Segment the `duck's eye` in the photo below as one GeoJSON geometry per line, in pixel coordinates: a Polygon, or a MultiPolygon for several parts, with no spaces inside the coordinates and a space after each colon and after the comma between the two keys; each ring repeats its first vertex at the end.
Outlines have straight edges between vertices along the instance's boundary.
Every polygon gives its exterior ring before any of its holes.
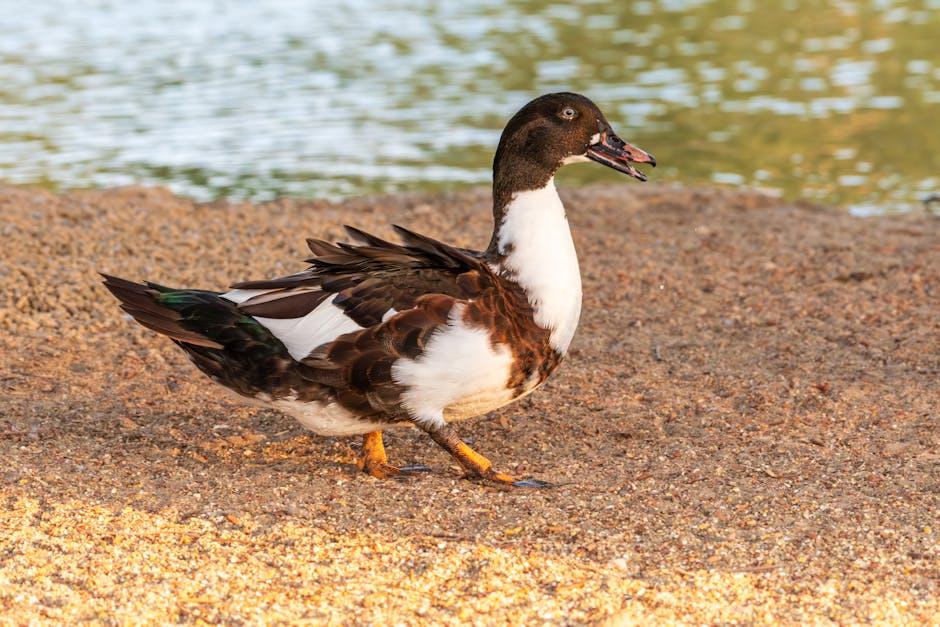
{"type": "Polygon", "coordinates": [[[571,107],[565,107],[561,112],[561,117],[565,119],[574,119],[578,113],[571,107]]]}

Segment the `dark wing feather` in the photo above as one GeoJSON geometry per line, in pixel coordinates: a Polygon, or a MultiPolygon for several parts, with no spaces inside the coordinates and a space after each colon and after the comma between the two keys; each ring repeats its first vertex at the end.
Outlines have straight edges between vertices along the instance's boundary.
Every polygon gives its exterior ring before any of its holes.
{"type": "Polygon", "coordinates": [[[321,290],[312,291],[308,290],[302,290],[294,291],[286,290],[277,294],[264,295],[257,299],[253,299],[250,306],[240,308],[250,315],[271,318],[299,318],[308,314],[320,304],[329,295],[321,290]]]}
{"type": "Polygon", "coordinates": [[[315,256],[307,260],[312,266],[304,271],[281,278],[236,283],[232,287],[236,289],[269,290],[266,294],[245,301],[239,307],[246,314],[274,318],[293,318],[306,315],[330,295],[335,294],[334,303],[359,325],[366,328],[379,324],[387,311],[392,308],[400,312],[413,308],[420,297],[431,294],[440,294],[462,299],[473,298],[493,284],[495,277],[479,253],[454,247],[398,226],[393,227],[404,243],[393,243],[347,225],[347,233],[357,244],[343,242],[334,244],[312,238],[307,242],[315,256]]]}
{"type": "Polygon", "coordinates": [[[492,292],[500,290],[499,281],[479,253],[450,246],[400,227],[394,227],[403,243],[393,243],[351,227],[346,227],[352,243],[331,243],[312,239],[307,242],[314,255],[307,270],[281,278],[237,283],[232,288],[266,291],[241,303],[237,308],[247,315],[276,318],[295,318],[307,313],[332,295],[334,303],[364,330],[345,334],[319,347],[297,364],[297,372],[316,389],[328,388],[340,405],[361,416],[382,416],[391,420],[406,419],[400,402],[402,390],[392,377],[392,365],[400,358],[415,359],[422,353],[436,330],[447,323],[451,311],[458,302],[481,297],[492,298],[492,292]],[[399,312],[383,323],[383,318],[391,308],[399,312]]]}
{"type": "Polygon", "coordinates": [[[311,355],[300,362],[313,382],[333,389],[338,402],[347,409],[364,416],[384,415],[393,420],[406,418],[400,403],[402,388],[392,378],[392,365],[400,358],[416,358],[423,352],[434,332],[446,323],[451,311],[459,299],[444,295],[430,295],[418,299],[414,306],[382,324],[344,335],[334,341],[317,348],[311,355]]]}

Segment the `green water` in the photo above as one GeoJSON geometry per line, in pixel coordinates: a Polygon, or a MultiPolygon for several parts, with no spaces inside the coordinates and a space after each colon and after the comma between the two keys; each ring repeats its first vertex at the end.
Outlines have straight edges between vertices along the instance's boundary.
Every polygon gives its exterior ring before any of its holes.
{"type": "MultiPolygon", "coordinates": [[[[488,183],[490,159],[503,123],[520,106],[539,93],[561,89],[581,91],[599,103],[624,138],[654,153],[660,163],[650,180],[758,186],[776,194],[841,204],[859,213],[908,210],[940,186],[940,0],[867,2],[678,0],[597,2],[487,1],[183,2],[50,1],[27,3],[0,2],[0,181],[72,188],[154,182],[197,197],[347,196],[382,191],[449,188],[488,183]]],[[[561,184],[625,180],[599,167],[578,164],[560,174],[561,184]]]]}

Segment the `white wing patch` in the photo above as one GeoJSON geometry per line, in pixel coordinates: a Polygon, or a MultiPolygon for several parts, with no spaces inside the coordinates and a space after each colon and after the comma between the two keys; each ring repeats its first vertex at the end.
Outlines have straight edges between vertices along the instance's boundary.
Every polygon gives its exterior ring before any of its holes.
{"type": "Polygon", "coordinates": [[[467,326],[462,319],[464,305],[457,305],[452,309],[448,324],[435,332],[426,346],[425,352],[416,359],[399,359],[392,367],[392,378],[406,388],[401,400],[413,418],[433,424],[445,419],[454,420],[478,415],[509,403],[513,397],[513,391],[507,388],[513,358],[508,346],[500,345],[494,350],[487,330],[467,326]]]}
{"type": "Polygon", "coordinates": [[[335,294],[322,303],[304,317],[291,319],[279,319],[260,317],[253,318],[267,328],[284,343],[293,358],[299,360],[305,358],[316,348],[335,339],[341,335],[364,329],[345,314],[344,310],[332,304],[335,294]]]}
{"type": "Polygon", "coordinates": [[[221,297],[233,302],[237,304],[241,304],[249,299],[259,295],[267,293],[272,290],[248,289],[235,289],[221,295],[221,297]]]}
{"type": "MultiPolygon", "coordinates": [[[[292,318],[282,319],[253,316],[254,319],[264,326],[283,343],[292,357],[298,361],[306,357],[316,348],[335,339],[341,335],[363,329],[339,307],[333,304],[334,295],[325,300],[308,314],[300,318],[292,318]]],[[[239,304],[270,290],[233,290],[221,296],[239,304]]]]}

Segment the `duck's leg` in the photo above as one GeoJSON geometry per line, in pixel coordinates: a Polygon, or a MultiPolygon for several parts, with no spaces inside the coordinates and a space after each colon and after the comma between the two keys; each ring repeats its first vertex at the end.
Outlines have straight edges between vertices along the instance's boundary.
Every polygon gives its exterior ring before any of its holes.
{"type": "Polygon", "coordinates": [[[364,435],[361,455],[357,463],[357,467],[364,472],[376,478],[384,479],[403,474],[408,474],[431,471],[428,467],[421,464],[410,465],[403,467],[397,467],[389,464],[385,450],[381,431],[374,431],[364,435]]]}
{"type": "Polygon", "coordinates": [[[519,479],[493,469],[492,464],[487,458],[475,451],[468,445],[461,440],[453,428],[442,421],[434,424],[427,424],[419,423],[419,426],[429,434],[433,440],[454,457],[471,477],[480,478],[502,484],[511,485],[518,487],[552,487],[551,483],[532,478],[524,479],[519,479]]]}
{"type": "Polygon", "coordinates": [[[376,478],[385,479],[399,473],[399,469],[389,464],[385,450],[381,431],[374,431],[364,435],[363,440],[361,456],[357,462],[357,467],[364,472],[376,478]]]}

